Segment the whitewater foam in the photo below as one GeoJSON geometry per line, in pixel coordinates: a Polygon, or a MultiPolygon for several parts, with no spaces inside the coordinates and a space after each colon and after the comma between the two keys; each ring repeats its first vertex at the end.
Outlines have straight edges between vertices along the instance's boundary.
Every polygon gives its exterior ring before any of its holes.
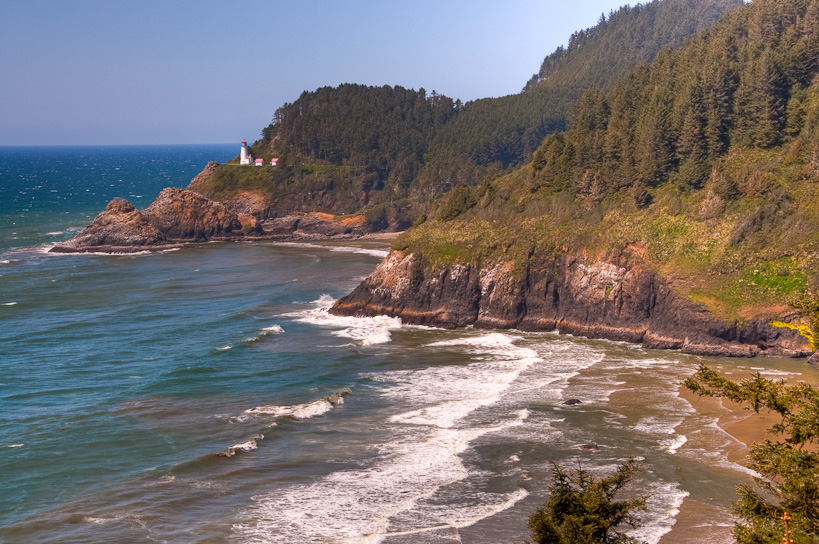
{"type": "Polygon", "coordinates": [[[330,411],[335,407],[344,403],[344,397],[352,392],[349,388],[345,388],[330,395],[309,403],[286,406],[272,405],[265,405],[245,410],[244,414],[251,415],[270,415],[276,417],[289,417],[293,419],[301,420],[308,419],[322,415],[330,411]]]}
{"type": "Polygon", "coordinates": [[[386,316],[366,317],[348,317],[331,315],[329,311],[336,299],[327,294],[323,294],[320,298],[311,302],[315,307],[308,310],[284,314],[284,317],[294,318],[296,321],[322,327],[335,328],[340,329],[332,331],[331,335],[354,340],[351,345],[368,346],[390,342],[392,338],[391,331],[399,329],[403,326],[400,319],[386,316]]]}
{"type": "Polygon", "coordinates": [[[663,536],[671,531],[676,522],[676,517],[685,498],[689,496],[689,492],[681,490],[676,483],[661,482],[651,487],[651,493],[646,503],[647,509],[646,514],[641,516],[643,523],[641,527],[628,531],[627,534],[639,542],[644,542],[648,544],[658,544],[663,536]]]}
{"type": "Polygon", "coordinates": [[[219,453],[220,456],[228,457],[232,457],[241,452],[249,452],[258,449],[258,442],[264,439],[264,434],[259,434],[254,436],[249,440],[229,447],[225,450],[219,453]]]}
{"type": "MultiPolygon", "coordinates": [[[[500,402],[521,373],[542,360],[534,350],[516,345],[516,339],[506,334],[488,333],[427,344],[426,349],[455,348],[472,354],[475,362],[464,365],[443,365],[414,370],[395,370],[367,376],[377,385],[376,394],[388,400],[390,406],[407,406],[414,409],[385,417],[393,429],[393,440],[380,446],[378,457],[368,468],[334,472],[309,485],[297,485],[252,499],[257,503],[245,513],[246,521],[234,527],[248,542],[359,542],[376,543],[391,535],[405,535],[444,530],[455,531],[507,509],[529,494],[521,488],[505,493],[468,492],[463,488],[472,476],[467,469],[461,456],[475,440],[488,434],[505,432],[522,425],[531,413],[526,409],[517,409],[504,414],[500,402]],[[494,406],[491,418],[474,417],[483,407],[494,406]],[[456,484],[460,490],[454,503],[441,497],[445,490],[448,498],[456,484]]],[[[281,407],[260,407],[275,414],[282,414],[281,407]]]]}
{"type": "Polygon", "coordinates": [[[401,397],[401,404],[417,405],[424,404],[421,408],[392,416],[390,422],[418,425],[428,425],[449,429],[480,407],[496,403],[502,394],[524,369],[541,360],[535,350],[516,346],[512,337],[499,333],[492,333],[484,335],[430,343],[427,348],[456,346],[479,352],[487,360],[464,366],[443,366],[411,371],[396,371],[374,376],[373,380],[397,383],[383,393],[391,397],[401,397]]]}
{"type": "Polygon", "coordinates": [[[351,246],[336,246],[303,242],[273,242],[273,245],[284,247],[311,249],[319,249],[328,250],[334,252],[339,252],[369,255],[381,258],[388,256],[390,250],[384,250],[364,248],[351,246]]]}
{"type": "Polygon", "coordinates": [[[483,494],[481,504],[438,504],[434,499],[436,492],[469,476],[459,456],[475,438],[524,422],[524,413],[515,418],[495,426],[464,430],[440,429],[420,435],[409,433],[403,439],[388,445],[381,459],[367,469],[334,472],[310,485],[302,484],[272,493],[253,497],[255,505],[244,513],[246,521],[233,527],[249,543],[301,542],[337,542],[378,543],[388,536],[464,527],[508,508],[529,494],[522,488],[510,493],[483,494]],[[400,516],[401,526],[395,527],[395,519],[400,516]]]}
{"type": "Polygon", "coordinates": [[[271,334],[280,334],[284,333],[284,329],[279,325],[274,325],[267,327],[263,328],[258,335],[244,339],[244,343],[253,343],[258,341],[271,334]]]}
{"type": "Polygon", "coordinates": [[[688,442],[687,436],[683,435],[678,435],[673,439],[666,442],[667,446],[667,451],[672,454],[676,454],[679,449],[688,442]]]}
{"type": "Polygon", "coordinates": [[[331,251],[336,252],[342,252],[360,254],[369,255],[381,258],[386,258],[389,254],[389,250],[383,250],[362,248],[342,246],[336,246],[331,248],[331,251]]]}

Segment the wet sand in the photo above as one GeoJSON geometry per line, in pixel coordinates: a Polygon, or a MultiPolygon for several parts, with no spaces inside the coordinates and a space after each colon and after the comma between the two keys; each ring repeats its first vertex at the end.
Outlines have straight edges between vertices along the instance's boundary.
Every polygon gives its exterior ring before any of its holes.
{"type": "MultiPolygon", "coordinates": [[[[728,448],[727,455],[729,461],[744,466],[748,459],[749,445],[772,437],[766,430],[779,420],[776,415],[766,411],[756,413],[726,399],[718,398],[699,397],[684,387],[680,388],[680,396],[686,399],[700,412],[706,415],[718,418],[718,426],[736,440],[736,445],[728,448]]],[[[712,544],[731,544],[735,542],[732,534],[733,526],[736,520],[733,513],[721,507],[686,498],[681,506],[673,529],[660,540],[661,544],[697,544],[705,542],[712,544]]]]}

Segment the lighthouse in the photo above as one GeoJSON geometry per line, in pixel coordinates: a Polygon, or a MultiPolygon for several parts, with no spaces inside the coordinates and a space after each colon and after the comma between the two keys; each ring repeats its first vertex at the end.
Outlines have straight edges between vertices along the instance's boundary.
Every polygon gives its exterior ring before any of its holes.
{"type": "Polygon", "coordinates": [[[252,158],[248,152],[248,148],[246,140],[242,140],[240,156],[240,165],[247,165],[251,164],[252,158]]]}

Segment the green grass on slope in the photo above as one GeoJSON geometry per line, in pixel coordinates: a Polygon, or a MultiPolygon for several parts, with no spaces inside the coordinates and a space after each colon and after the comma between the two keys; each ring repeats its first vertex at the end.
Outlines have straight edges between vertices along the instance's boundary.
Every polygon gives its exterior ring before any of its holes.
{"type": "Polygon", "coordinates": [[[566,191],[552,192],[535,184],[530,166],[470,190],[470,194],[440,202],[437,217],[453,217],[446,221],[434,218],[398,237],[393,247],[423,254],[433,266],[446,266],[458,263],[514,262],[519,272],[527,262],[541,264],[562,253],[602,258],[623,250],[671,282],[676,291],[703,305],[721,318],[740,321],[770,311],[781,311],[793,295],[804,291],[818,279],[814,258],[819,245],[819,184],[799,177],[800,168],[781,159],[783,150],[773,151],[738,151],[727,156],[720,164],[721,176],[714,176],[700,191],[682,191],[670,182],[651,190],[652,204],[642,209],[635,207],[633,194],[627,189],[608,195],[599,203],[580,198],[566,191]],[[726,177],[735,189],[716,196],[726,177]]]}

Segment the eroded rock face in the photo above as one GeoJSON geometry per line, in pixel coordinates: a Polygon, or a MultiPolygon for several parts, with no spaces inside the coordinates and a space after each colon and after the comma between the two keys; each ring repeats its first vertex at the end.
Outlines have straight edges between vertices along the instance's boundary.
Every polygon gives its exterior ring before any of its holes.
{"type": "Polygon", "coordinates": [[[211,200],[198,193],[180,188],[166,188],[161,191],[157,198],[143,213],[149,222],[154,225],[170,240],[193,241],[204,241],[212,238],[239,234],[242,228],[236,213],[229,212],[225,205],[211,200]]]}
{"type": "Polygon", "coordinates": [[[676,349],[695,354],[729,356],[809,356],[811,351],[796,331],[772,327],[769,323],[774,316],[762,317],[742,324],[721,322],[702,307],[679,295],[661,278],[626,255],[613,255],[606,259],[594,260],[565,254],[530,260],[521,270],[509,262],[440,266],[432,265],[416,254],[393,251],[359,287],[335,304],[330,312],[339,315],[387,315],[400,317],[405,323],[450,328],[472,325],[477,328],[514,328],[530,331],[558,331],[575,335],[639,343],[652,348],[676,349]]]}
{"type": "Polygon", "coordinates": [[[155,201],[145,211],[140,211],[124,198],[114,198],[97,218],[74,238],[52,248],[52,252],[87,252],[91,251],[114,252],[130,252],[148,249],[160,249],[177,246],[182,243],[217,238],[223,239],[243,235],[242,227],[236,214],[228,211],[224,205],[210,200],[195,192],[178,188],[169,188],[162,191],[155,201]]]}
{"type": "Polygon", "coordinates": [[[205,185],[213,175],[215,171],[220,164],[216,161],[210,161],[201,172],[194,177],[186,188],[188,190],[193,191],[201,194],[205,185]]]}
{"type": "Polygon", "coordinates": [[[50,251],[59,252],[76,252],[96,250],[104,251],[108,248],[119,247],[128,247],[137,250],[150,246],[165,243],[165,236],[153,225],[129,202],[122,198],[115,198],[108,205],[105,210],[96,217],[92,223],[73,238],[55,247],[50,251]]]}
{"type": "Polygon", "coordinates": [[[360,237],[368,232],[368,225],[354,222],[330,220],[319,216],[325,214],[290,215],[269,219],[261,225],[266,235],[276,239],[318,240],[335,239],[348,239],[360,237]]]}

